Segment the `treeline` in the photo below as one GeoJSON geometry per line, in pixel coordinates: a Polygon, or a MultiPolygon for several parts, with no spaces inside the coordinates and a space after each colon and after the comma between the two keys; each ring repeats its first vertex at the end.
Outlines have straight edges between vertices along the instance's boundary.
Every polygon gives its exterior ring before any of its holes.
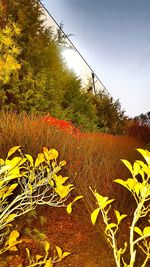
{"type": "Polygon", "coordinates": [[[116,134],[120,134],[124,133],[126,122],[126,118],[118,100],[114,101],[110,96],[102,91],[95,95],[88,93],[87,88],[83,88],[81,81],[73,72],[69,70],[65,64],[61,55],[61,49],[63,41],[60,34],[55,35],[52,28],[46,28],[44,23],[43,10],[38,0],[1,0],[0,5],[0,106],[1,110],[20,112],[24,111],[28,113],[48,113],[60,119],[68,120],[81,129],[85,131],[101,131],[116,134]]]}

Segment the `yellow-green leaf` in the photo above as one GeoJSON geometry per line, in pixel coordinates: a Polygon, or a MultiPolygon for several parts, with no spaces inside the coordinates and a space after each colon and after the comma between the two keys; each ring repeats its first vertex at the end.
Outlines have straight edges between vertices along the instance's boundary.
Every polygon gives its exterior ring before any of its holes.
{"type": "Polygon", "coordinates": [[[8,158],[18,150],[19,150],[20,146],[17,146],[13,147],[8,151],[7,158],[8,158]]]}
{"type": "Polygon", "coordinates": [[[9,222],[13,220],[14,220],[14,219],[16,216],[16,214],[11,214],[7,216],[6,221],[9,222]]]}
{"type": "Polygon", "coordinates": [[[98,215],[100,211],[100,208],[98,208],[94,210],[91,215],[91,220],[93,225],[94,225],[97,219],[98,215]]]}

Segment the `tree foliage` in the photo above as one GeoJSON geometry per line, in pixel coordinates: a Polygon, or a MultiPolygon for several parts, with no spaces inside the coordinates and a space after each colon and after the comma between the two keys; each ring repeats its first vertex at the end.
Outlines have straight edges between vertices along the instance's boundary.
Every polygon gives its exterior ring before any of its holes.
{"type": "Polygon", "coordinates": [[[11,110],[19,112],[25,111],[33,113],[48,113],[60,119],[71,120],[77,126],[84,130],[93,131],[97,130],[114,133],[122,133],[124,125],[124,114],[121,110],[119,102],[113,100],[105,94],[101,92],[95,96],[90,95],[82,88],[81,81],[78,77],[67,68],[61,55],[61,51],[63,44],[65,47],[65,37],[59,30],[57,37],[52,28],[46,28],[44,21],[43,10],[38,0],[26,0],[22,1],[18,0],[2,0],[0,4],[0,67],[1,71],[0,80],[0,99],[1,109],[6,110],[11,110]]]}

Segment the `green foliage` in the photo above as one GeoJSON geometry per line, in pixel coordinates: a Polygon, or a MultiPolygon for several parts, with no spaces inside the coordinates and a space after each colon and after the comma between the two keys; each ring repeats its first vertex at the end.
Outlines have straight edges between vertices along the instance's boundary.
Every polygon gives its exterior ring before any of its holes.
{"type": "Polygon", "coordinates": [[[126,160],[121,160],[129,170],[133,178],[130,178],[125,181],[121,179],[114,180],[115,182],[120,184],[129,190],[133,196],[136,202],[136,206],[130,226],[130,230],[129,243],[127,242],[124,243],[124,248],[118,248],[118,234],[119,226],[122,221],[128,215],[124,214],[120,214],[119,211],[115,210],[114,211],[116,218],[116,222],[110,222],[109,212],[111,208],[110,203],[114,201],[113,199],[109,199],[101,195],[95,191],[92,191],[96,199],[96,202],[98,206],[91,214],[91,220],[93,224],[95,224],[99,213],[101,212],[102,217],[105,224],[105,235],[113,250],[115,261],[117,267],[124,265],[124,267],[132,267],[136,265],[137,248],[139,247],[145,255],[145,259],[141,267],[145,267],[148,262],[150,258],[150,244],[149,240],[150,234],[150,227],[147,226],[142,230],[138,225],[140,219],[144,218],[147,223],[148,216],[150,215],[150,208],[149,204],[150,198],[150,151],[142,149],[137,149],[140,154],[144,157],[146,163],[140,160],[135,161],[133,166],[126,160]],[[130,250],[130,256],[129,263],[126,263],[123,255],[128,249],[130,250]],[[142,177],[138,182],[138,176],[142,177]]]}
{"type": "Polygon", "coordinates": [[[43,148],[43,153],[39,153],[36,159],[34,160],[31,155],[27,154],[24,155],[20,149],[20,145],[9,149],[6,160],[0,159],[0,242],[2,246],[0,250],[0,254],[4,253],[5,251],[10,249],[11,245],[7,241],[3,247],[3,245],[6,237],[10,230],[12,220],[13,221],[18,217],[31,211],[35,209],[37,205],[45,205],[54,206],[58,207],[65,206],[65,202],[70,192],[73,188],[73,184],[65,184],[69,177],[64,177],[56,174],[63,168],[61,167],[65,165],[65,161],[61,161],[57,164],[58,153],[55,149],[51,149],[43,148]],[[19,156],[14,156],[12,155],[18,151],[19,156]]]}
{"type": "Polygon", "coordinates": [[[49,113],[56,118],[70,120],[84,131],[95,131],[98,129],[101,131],[115,133],[123,133],[123,114],[120,109],[119,103],[113,101],[107,96],[101,92],[96,96],[88,95],[81,85],[81,81],[71,71],[67,69],[61,55],[61,49],[66,47],[64,35],[59,30],[57,36],[54,34],[52,28],[45,28],[44,21],[43,11],[38,0],[28,0],[20,1],[6,0],[1,2],[0,7],[0,21],[1,27],[0,36],[0,46],[3,50],[0,54],[0,67],[1,71],[0,80],[0,103],[1,109],[7,110],[11,110],[19,112],[24,111],[32,113],[49,113]]]}
{"type": "Polygon", "coordinates": [[[123,134],[125,130],[126,122],[126,116],[124,115],[124,111],[121,110],[121,107],[119,101],[120,100],[114,101],[112,97],[111,97],[107,94],[104,92],[102,91],[92,97],[94,105],[96,106],[97,124],[98,129],[103,132],[115,134],[123,134]]]}

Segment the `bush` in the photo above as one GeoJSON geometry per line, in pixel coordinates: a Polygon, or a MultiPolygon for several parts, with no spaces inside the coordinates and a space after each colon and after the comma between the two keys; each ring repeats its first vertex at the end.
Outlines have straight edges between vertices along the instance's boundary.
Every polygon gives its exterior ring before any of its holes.
{"type": "MultiPolygon", "coordinates": [[[[125,267],[129,266],[131,267],[136,266],[137,252],[138,248],[144,253],[145,257],[141,267],[145,267],[150,259],[150,244],[149,240],[150,234],[150,226],[147,226],[147,220],[150,214],[150,208],[149,204],[150,196],[150,152],[142,149],[137,149],[143,156],[146,162],[138,160],[132,165],[126,160],[122,160],[132,174],[132,178],[127,179],[126,181],[119,179],[115,180],[115,182],[119,183],[130,191],[136,202],[136,206],[130,226],[129,237],[129,242],[125,242],[123,248],[119,248],[118,243],[118,235],[120,224],[123,219],[128,216],[125,214],[120,214],[119,210],[114,210],[115,216],[116,218],[114,223],[110,222],[110,214],[111,204],[114,200],[107,197],[104,197],[95,191],[93,191],[96,201],[98,207],[92,212],[91,217],[92,223],[95,224],[100,211],[105,225],[105,234],[109,243],[113,250],[116,266],[119,267],[123,265],[125,267]],[[145,220],[146,225],[143,230],[139,226],[139,222],[141,218],[145,220]],[[124,256],[125,252],[129,252],[129,259],[126,260],[124,256]],[[140,182],[139,179],[139,175],[140,177],[140,182]]],[[[123,233],[121,231],[121,239],[123,233]]]]}

